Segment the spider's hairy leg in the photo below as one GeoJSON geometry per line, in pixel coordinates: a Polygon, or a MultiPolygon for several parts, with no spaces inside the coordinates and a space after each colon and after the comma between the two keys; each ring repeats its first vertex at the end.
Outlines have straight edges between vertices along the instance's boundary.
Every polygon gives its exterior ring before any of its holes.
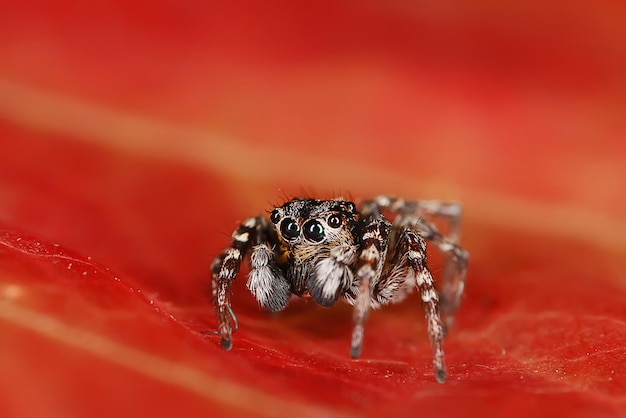
{"type": "Polygon", "coordinates": [[[358,286],[358,294],[354,303],[355,307],[354,314],[354,325],[351,342],[351,357],[356,358],[360,357],[364,333],[364,324],[367,318],[371,304],[372,292],[371,290],[380,278],[385,260],[387,251],[387,241],[391,228],[391,224],[380,215],[379,215],[365,226],[361,239],[362,247],[358,260],[355,280],[358,286]]]}
{"type": "Polygon", "coordinates": [[[442,235],[433,224],[425,221],[415,220],[413,227],[417,229],[424,238],[430,241],[436,246],[445,254],[446,260],[441,286],[441,310],[446,322],[446,330],[450,328],[454,321],[454,316],[459,306],[464,290],[467,269],[469,256],[468,252],[442,235]]]}
{"type": "Polygon", "coordinates": [[[232,348],[232,328],[230,320],[232,314],[231,303],[231,285],[238,273],[243,259],[250,248],[252,243],[258,239],[259,231],[266,223],[263,217],[254,217],[246,220],[233,232],[231,246],[227,248],[218,256],[214,260],[211,265],[212,277],[212,286],[213,300],[218,323],[218,332],[221,337],[221,346],[228,351],[232,348]]]}
{"type": "Polygon", "coordinates": [[[363,205],[363,213],[378,212],[387,209],[402,216],[434,218],[444,218],[448,223],[448,232],[446,236],[449,242],[457,243],[460,238],[460,227],[463,208],[461,203],[456,201],[446,202],[435,200],[421,200],[409,201],[391,196],[381,195],[371,200],[365,201],[363,205]]]}
{"type": "Polygon", "coordinates": [[[382,195],[363,203],[363,212],[379,212],[386,209],[399,215],[395,223],[418,228],[424,237],[432,242],[445,254],[445,261],[441,287],[441,308],[446,324],[446,332],[453,324],[455,314],[459,306],[463,294],[469,254],[458,245],[460,234],[460,228],[463,209],[460,202],[444,202],[436,200],[423,200],[407,201],[403,199],[382,195]],[[441,234],[432,222],[436,218],[441,218],[448,222],[446,235],[441,234]]]}
{"type": "Polygon", "coordinates": [[[439,313],[439,295],[435,289],[433,279],[426,263],[426,245],[424,239],[407,227],[402,229],[399,245],[399,250],[403,252],[402,260],[399,269],[408,264],[414,276],[415,282],[420,294],[426,314],[429,335],[432,346],[433,344],[434,357],[433,362],[435,370],[435,375],[438,382],[443,383],[446,377],[443,346],[444,330],[444,326],[439,313]]]}
{"type": "Polygon", "coordinates": [[[446,325],[446,332],[453,324],[455,314],[460,304],[464,289],[469,254],[458,245],[460,238],[460,228],[463,209],[460,202],[445,202],[434,200],[420,200],[413,202],[407,202],[397,198],[392,204],[391,210],[403,215],[414,215],[418,218],[407,217],[407,223],[413,221],[427,225],[426,229],[422,235],[438,247],[445,254],[445,260],[440,292],[441,292],[441,309],[446,325]],[[447,221],[447,233],[441,234],[431,220],[442,218],[447,221]]]}

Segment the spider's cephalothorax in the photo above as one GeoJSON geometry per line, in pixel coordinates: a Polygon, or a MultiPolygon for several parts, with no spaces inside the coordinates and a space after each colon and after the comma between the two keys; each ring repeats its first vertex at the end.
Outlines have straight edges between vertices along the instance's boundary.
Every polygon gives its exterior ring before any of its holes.
{"type": "Polygon", "coordinates": [[[322,306],[331,307],[342,296],[355,307],[351,354],[354,359],[360,355],[365,322],[369,309],[402,300],[414,288],[418,288],[425,310],[430,338],[434,348],[434,362],[436,378],[442,383],[445,379],[444,353],[442,347],[445,330],[451,325],[463,292],[468,254],[458,246],[461,206],[457,203],[445,203],[434,201],[410,201],[383,196],[364,202],[359,211],[353,203],[339,199],[328,200],[294,199],[270,212],[269,220],[261,216],[247,219],[234,231],[232,245],[216,258],[212,264],[214,301],[223,348],[230,349],[232,345],[230,287],[247,252],[251,250],[250,267],[247,286],[261,306],[273,312],[285,309],[291,295],[309,296],[322,306]],[[436,289],[426,263],[426,245],[424,239],[431,241],[447,256],[439,293],[436,289]],[[439,233],[431,220],[440,216],[449,222],[449,233],[445,236],[439,233]],[[392,223],[383,216],[385,209],[393,215],[392,223]]]}

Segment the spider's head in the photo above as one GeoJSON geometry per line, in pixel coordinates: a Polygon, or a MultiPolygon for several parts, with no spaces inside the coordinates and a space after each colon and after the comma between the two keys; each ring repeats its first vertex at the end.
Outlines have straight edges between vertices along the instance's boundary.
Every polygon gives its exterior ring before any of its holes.
{"type": "Polygon", "coordinates": [[[271,211],[270,220],[275,226],[278,235],[283,243],[292,248],[297,247],[311,251],[316,251],[316,248],[327,248],[339,245],[355,245],[355,232],[358,222],[359,213],[353,203],[339,199],[333,200],[299,199],[294,199],[271,211]]]}

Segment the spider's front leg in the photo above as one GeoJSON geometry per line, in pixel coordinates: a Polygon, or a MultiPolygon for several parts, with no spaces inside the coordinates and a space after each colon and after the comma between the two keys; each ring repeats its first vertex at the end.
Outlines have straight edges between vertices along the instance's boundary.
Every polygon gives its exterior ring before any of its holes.
{"type": "Polygon", "coordinates": [[[232,341],[231,337],[233,332],[230,322],[230,317],[232,313],[230,302],[230,289],[232,282],[237,276],[242,261],[258,234],[258,230],[263,221],[263,218],[249,218],[242,223],[232,234],[233,239],[230,247],[226,248],[223,253],[216,257],[211,264],[211,271],[213,274],[213,303],[215,307],[215,313],[217,317],[217,328],[218,332],[222,338],[221,342],[222,348],[229,351],[232,347],[232,341]]]}
{"type": "Polygon", "coordinates": [[[257,242],[263,233],[263,229],[267,228],[265,219],[261,217],[254,217],[246,220],[233,232],[231,246],[227,248],[218,256],[214,260],[211,265],[212,277],[212,292],[214,305],[218,323],[218,332],[221,337],[221,346],[228,351],[232,348],[232,328],[230,320],[231,316],[234,318],[231,307],[231,285],[240,270],[241,263],[252,244],[257,242]]]}
{"type": "Polygon", "coordinates": [[[363,234],[361,238],[362,245],[362,249],[359,255],[355,278],[358,285],[358,293],[354,303],[355,307],[354,314],[354,325],[351,342],[351,357],[356,358],[360,357],[364,333],[364,325],[371,305],[372,295],[372,290],[380,278],[385,260],[388,246],[388,238],[392,225],[379,214],[365,226],[363,234]]]}
{"type": "Polygon", "coordinates": [[[281,310],[287,305],[291,292],[291,287],[282,270],[277,263],[275,249],[280,252],[280,246],[274,228],[264,217],[247,218],[233,233],[231,246],[214,260],[211,267],[213,278],[213,298],[218,324],[218,332],[221,337],[221,346],[228,351],[232,348],[232,327],[230,321],[231,317],[235,320],[230,301],[232,283],[239,271],[241,263],[252,246],[250,273],[247,282],[247,286],[261,306],[272,312],[281,310]]]}

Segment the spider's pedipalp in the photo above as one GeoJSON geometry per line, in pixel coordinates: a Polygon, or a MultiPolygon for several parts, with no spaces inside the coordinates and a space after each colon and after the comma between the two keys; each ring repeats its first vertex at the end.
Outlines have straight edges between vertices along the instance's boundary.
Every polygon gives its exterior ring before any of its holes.
{"type": "Polygon", "coordinates": [[[247,287],[261,306],[271,312],[276,312],[282,310],[287,306],[291,292],[291,287],[281,270],[276,263],[274,252],[268,243],[262,243],[253,247],[250,259],[251,263],[251,267],[247,282],[247,287]]]}
{"type": "Polygon", "coordinates": [[[387,252],[387,240],[392,225],[379,214],[370,223],[365,226],[364,231],[361,238],[362,246],[357,265],[355,280],[358,290],[356,299],[352,301],[355,305],[354,316],[354,325],[351,342],[351,357],[356,358],[360,357],[364,333],[364,324],[368,315],[372,300],[372,287],[376,285],[381,275],[387,252]]]}
{"type": "Polygon", "coordinates": [[[316,262],[314,268],[308,277],[307,284],[312,298],[320,305],[326,307],[333,306],[336,302],[350,286],[353,281],[353,274],[351,267],[355,260],[356,254],[356,246],[350,245],[342,245],[330,249],[329,257],[323,258],[316,262]]]}

